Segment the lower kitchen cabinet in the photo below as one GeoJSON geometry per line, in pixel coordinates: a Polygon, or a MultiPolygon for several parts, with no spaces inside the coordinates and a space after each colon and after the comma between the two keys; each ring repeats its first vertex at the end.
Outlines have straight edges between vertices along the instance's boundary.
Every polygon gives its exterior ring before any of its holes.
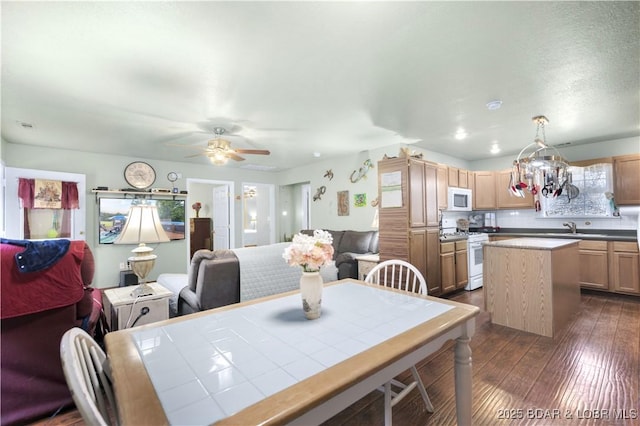
{"type": "Polygon", "coordinates": [[[441,289],[442,293],[447,293],[456,290],[455,267],[455,242],[440,243],[440,258],[441,280],[441,289]]]}
{"type": "Polygon", "coordinates": [[[427,290],[429,295],[436,296],[441,295],[440,276],[440,265],[438,256],[439,244],[439,228],[423,228],[421,229],[412,229],[410,233],[409,252],[409,262],[421,271],[427,283],[427,290]]]}
{"type": "Polygon", "coordinates": [[[462,241],[440,242],[440,262],[441,290],[443,294],[451,292],[463,287],[468,283],[468,273],[467,240],[460,240],[462,241]]]}
{"type": "Polygon", "coordinates": [[[465,287],[468,283],[469,276],[468,267],[468,260],[467,241],[456,241],[455,263],[456,277],[456,287],[457,289],[465,287]]]}
{"type": "Polygon", "coordinates": [[[633,242],[628,242],[612,241],[611,268],[611,284],[610,289],[615,292],[634,294],[640,294],[640,256],[637,243],[633,242]]]}
{"type": "Polygon", "coordinates": [[[579,283],[581,287],[605,290],[609,290],[609,271],[608,248],[608,241],[581,240],[579,244],[579,283]]]}

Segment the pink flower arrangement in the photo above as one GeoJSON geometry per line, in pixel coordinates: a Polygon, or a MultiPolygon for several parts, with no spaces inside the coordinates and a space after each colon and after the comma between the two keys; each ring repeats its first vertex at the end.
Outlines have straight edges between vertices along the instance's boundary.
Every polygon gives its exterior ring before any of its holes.
{"type": "Polygon", "coordinates": [[[334,249],[332,243],[332,236],[328,231],[320,230],[315,230],[313,236],[300,233],[294,235],[291,245],[284,249],[283,257],[290,266],[301,266],[304,272],[316,272],[320,270],[320,267],[330,262],[333,258],[334,249]]]}
{"type": "Polygon", "coordinates": [[[195,202],[192,206],[193,209],[197,211],[199,211],[201,209],[202,205],[200,202],[195,202]]]}

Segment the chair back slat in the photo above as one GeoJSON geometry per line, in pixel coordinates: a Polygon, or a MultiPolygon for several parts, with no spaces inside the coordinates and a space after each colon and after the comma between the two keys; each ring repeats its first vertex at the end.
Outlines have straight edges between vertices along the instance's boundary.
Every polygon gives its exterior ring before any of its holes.
{"type": "Polygon", "coordinates": [[[94,339],[82,329],[77,327],[67,331],[63,336],[60,347],[60,352],[64,374],[76,407],[87,424],[105,426],[110,425],[112,418],[119,424],[119,419],[111,382],[110,371],[106,355],[94,339]]]}

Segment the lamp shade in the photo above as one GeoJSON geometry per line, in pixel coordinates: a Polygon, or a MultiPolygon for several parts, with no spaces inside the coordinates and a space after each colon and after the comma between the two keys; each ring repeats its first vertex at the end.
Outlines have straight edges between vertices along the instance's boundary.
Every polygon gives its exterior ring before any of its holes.
{"type": "Polygon", "coordinates": [[[142,205],[131,205],[127,220],[122,231],[119,236],[114,242],[114,244],[128,244],[151,243],[168,242],[170,240],[162,226],[156,206],[154,205],[140,204],[142,205]]]}

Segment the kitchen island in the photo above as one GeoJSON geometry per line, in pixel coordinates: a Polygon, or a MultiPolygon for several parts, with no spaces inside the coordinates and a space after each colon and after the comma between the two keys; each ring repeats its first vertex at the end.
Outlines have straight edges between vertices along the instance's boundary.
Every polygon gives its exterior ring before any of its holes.
{"type": "Polygon", "coordinates": [[[485,310],[489,312],[493,323],[545,336],[551,337],[569,321],[578,308],[580,300],[580,288],[578,280],[579,255],[578,250],[579,239],[527,238],[516,238],[486,243],[483,248],[484,262],[483,269],[485,310]]]}

